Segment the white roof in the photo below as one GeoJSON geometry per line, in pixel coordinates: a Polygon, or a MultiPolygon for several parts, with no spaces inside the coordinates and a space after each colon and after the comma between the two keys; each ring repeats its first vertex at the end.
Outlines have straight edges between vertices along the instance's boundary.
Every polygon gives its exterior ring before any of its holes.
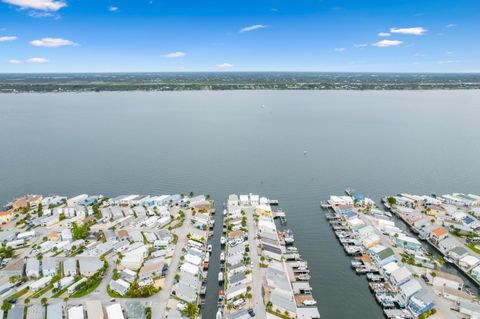
{"type": "Polygon", "coordinates": [[[400,268],[391,273],[391,275],[395,280],[397,282],[401,282],[408,278],[412,275],[410,271],[404,266],[400,268]]]}
{"type": "Polygon", "coordinates": [[[71,319],[84,319],[84,315],[83,306],[73,306],[75,307],[71,307],[68,311],[68,318],[71,319]]]}
{"type": "Polygon", "coordinates": [[[124,318],[121,306],[119,303],[116,303],[111,305],[106,307],[106,308],[108,319],[124,319],[124,318]]]}
{"type": "Polygon", "coordinates": [[[199,266],[201,263],[202,259],[198,256],[190,254],[186,254],[188,255],[185,255],[185,261],[192,264],[196,266],[199,266]]]}
{"type": "Polygon", "coordinates": [[[473,256],[469,255],[466,256],[460,259],[460,262],[463,263],[468,264],[466,265],[472,266],[476,265],[479,261],[479,259],[473,256]]]}
{"type": "Polygon", "coordinates": [[[180,268],[181,271],[184,271],[194,275],[197,275],[199,270],[199,267],[197,266],[195,266],[189,263],[184,263],[180,268]]]}
{"type": "Polygon", "coordinates": [[[394,272],[396,270],[400,268],[401,267],[397,264],[398,263],[394,261],[392,262],[391,262],[382,267],[384,269],[385,273],[390,274],[394,272]]]}
{"type": "Polygon", "coordinates": [[[87,315],[88,319],[104,319],[104,314],[101,301],[99,300],[88,300],[86,301],[87,315]]]}

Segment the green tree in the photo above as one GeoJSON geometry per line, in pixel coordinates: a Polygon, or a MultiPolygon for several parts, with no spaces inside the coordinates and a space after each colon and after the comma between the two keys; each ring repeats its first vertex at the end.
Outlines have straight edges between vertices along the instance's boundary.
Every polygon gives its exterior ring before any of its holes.
{"type": "Polygon", "coordinates": [[[11,309],[12,305],[6,298],[5,301],[4,299],[2,305],[1,309],[6,313],[11,309]]]}
{"type": "Polygon", "coordinates": [[[389,196],[387,200],[390,206],[396,205],[397,203],[396,198],[392,196],[389,196]]]}

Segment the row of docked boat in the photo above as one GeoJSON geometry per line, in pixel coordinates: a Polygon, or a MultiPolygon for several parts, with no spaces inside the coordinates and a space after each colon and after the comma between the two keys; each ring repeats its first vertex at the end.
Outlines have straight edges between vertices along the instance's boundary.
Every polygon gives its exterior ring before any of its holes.
{"type": "Polygon", "coordinates": [[[330,212],[326,214],[327,219],[331,226],[337,238],[343,247],[345,251],[348,255],[352,255],[355,256],[361,254],[363,250],[356,236],[349,228],[347,223],[341,219],[339,214],[330,212]]]}
{"type": "Polygon", "coordinates": [[[351,230],[347,222],[334,210],[328,210],[325,215],[337,238],[347,254],[355,257],[351,261],[351,266],[358,275],[365,275],[371,290],[374,295],[376,300],[382,308],[385,315],[388,318],[410,319],[413,315],[408,311],[404,311],[404,309],[400,309],[399,305],[403,302],[396,288],[390,285],[388,281],[383,274],[382,270],[371,260],[368,253],[361,244],[358,235],[351,230]]]}

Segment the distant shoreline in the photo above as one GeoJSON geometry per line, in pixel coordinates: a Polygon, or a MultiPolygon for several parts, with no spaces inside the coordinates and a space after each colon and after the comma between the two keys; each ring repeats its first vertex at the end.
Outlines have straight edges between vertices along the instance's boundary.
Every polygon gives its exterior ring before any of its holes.
{"type": "Polygon", "coordinates": [[[79,73],[63,74],[0,74],[0,93],[39,93],[62,92],[104,92],[127,91],[215,91],[238,90],[350,90],[358,91],[363,90],[461,90],[480,89],[480,73],[451,73],[445,74],[435,73],[342,73],[289,72],[226,72],[222,73],[111,73],[83,74],[79,73]]]}

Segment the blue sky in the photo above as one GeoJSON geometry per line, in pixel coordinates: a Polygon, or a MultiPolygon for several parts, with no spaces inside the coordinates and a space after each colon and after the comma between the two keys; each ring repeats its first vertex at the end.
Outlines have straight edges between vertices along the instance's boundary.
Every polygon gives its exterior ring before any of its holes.
{"type": "Polygon", "coordinates": [[[108,72],[157,71],[318,71],[389,72],[480,72],[480,1],[476,0],[259,0],[203,0],[0,0],[0,72],[108,72]]]}

